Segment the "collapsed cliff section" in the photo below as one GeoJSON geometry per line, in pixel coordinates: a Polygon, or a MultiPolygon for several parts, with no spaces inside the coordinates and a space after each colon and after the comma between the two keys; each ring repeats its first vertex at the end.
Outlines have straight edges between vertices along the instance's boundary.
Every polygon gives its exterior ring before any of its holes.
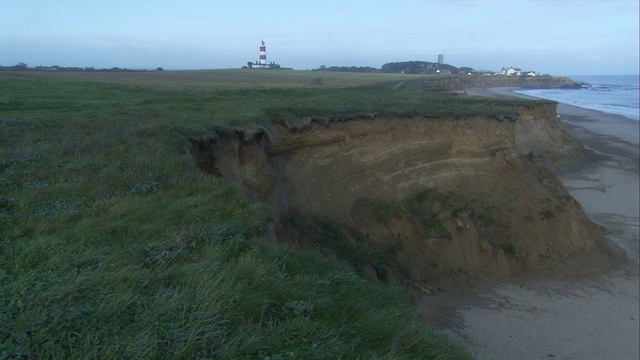
{"type": "Polygon", "coordinates": [[[599,267],[622,255],[605,237],[603,229],[592,223],[555,176],[541,165],[567,154],[579,154],[583,149],[565,133],[556,116],[554,104],[518,106],[518,116],[514,118],[482,116],[456,117],[387,117],[369,116],[306,118],[277,122],[268,127],[223,128],[211,136],[191,140],[191,151],[200,168],[235,183],[244,192],[273,206],[277,240],[319,246],[327,253],[350,261],[370,278],[421,281],[452,279],[504,278],[525,274],[569,274],[599,267]]]}

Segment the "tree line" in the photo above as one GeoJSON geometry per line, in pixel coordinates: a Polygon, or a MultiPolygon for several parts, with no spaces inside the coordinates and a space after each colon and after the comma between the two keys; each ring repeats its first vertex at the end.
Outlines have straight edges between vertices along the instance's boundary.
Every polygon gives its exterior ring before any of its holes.
{"type": "MultiPolygon", "coordinates": [[[[56,65],[48,66],[38,66],[31,68],[25,63],[21,62],[17,64],[12,66],[4,66],[0,65],[0,70],[23,71],[29,70],[42,71],[103,71],[101,72],[110,71],[130,71],[134,72],[141,71],[149,71],[144,69],[139,70],[135,70],[124,68],[115,67],[109,68],[105,68],[97,69],[93,67],[65,67],[56,65]]],[[[154,71],[164,71],[163,67],[157,67],[154,71]]]]}
{"type": "Polygon", "coordinates": [[[474,69],[470,67],[459,67],[461,68],[446,64],[441,64],[423,61],[407,61],[403,62],[386,63],[379,69],[369,66],[328,66],[322,65],[313,71],[355,72],[364,73],[394,73],[417,74],[432,74],[445,73],[443,74],[475,73],[474,69]]]}

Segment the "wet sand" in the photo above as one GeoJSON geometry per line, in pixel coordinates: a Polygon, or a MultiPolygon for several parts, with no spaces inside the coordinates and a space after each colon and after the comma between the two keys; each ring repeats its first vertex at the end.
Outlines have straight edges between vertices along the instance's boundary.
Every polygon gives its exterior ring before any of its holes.
{"type": "MultiPolygon", "coordinates": [[[[497,285],[473,291],[451,291],[445,296],[425,296],[421,299],[425,316],[436,323],[451,340],[462,345],[477,359],[608,359],[616,360],[638,359],[640,355],[640,296],[638,262],[639,257],[640,199],[639,158],[639,122],[621,116],[560,104],[557,111],[567,131],[593,152],[595,160],[570,166],[558,173],[563,183],[593,221],[605,227],[610,238],[626,250],[629,260],[625,266],[598,275],[554,281],[526,281],[497,285]]],[[[527,97],[514,93],[512,88],[467,89],[467,95],[527,97]]]]}

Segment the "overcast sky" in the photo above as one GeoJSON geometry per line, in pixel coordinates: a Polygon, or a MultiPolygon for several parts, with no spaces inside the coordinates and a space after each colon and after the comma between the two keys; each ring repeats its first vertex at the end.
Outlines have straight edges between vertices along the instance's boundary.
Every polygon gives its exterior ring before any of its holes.
{"type": "Polygon", "coordinates": [[[238,68],[258,59],[258,47],[261,40],[266,42],[268,60],[297,69],[314,69],[321,65],[362,66],[380,67],[387,62],[418,60],[436,62],[438,54],[444,54],[445,64],[497,71],[503,66],[514,66],[554,75],[614,74],[637,74],[639,65],[639,0],[410,0],[368,1],[364,0],[288,1],[219,1],[75,0],[0,0],[0,65],[14,65],[22,61],[30,66],[44,65],[142,68],[189,69],[238,68]]]}

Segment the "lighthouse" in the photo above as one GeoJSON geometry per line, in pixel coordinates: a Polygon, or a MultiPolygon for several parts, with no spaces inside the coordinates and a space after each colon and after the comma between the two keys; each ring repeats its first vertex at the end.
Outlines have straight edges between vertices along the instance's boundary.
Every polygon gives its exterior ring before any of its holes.
{"type": "Polygon", "coordinates": [[[251,62],[248,62],[247,65],[248,68],[252,68],[273,69],[279,69],[280,65],[273,62],[267,64],[266,47],[264,40],[260,42],[259,53],[259,59],[255,63],[251,62]]]}
{"type": "Polygon", "coordinates": [[[267,67],[266,49],[265,42],[263,41],[261,41],[259,56],[258,67],[267,67]]]}

